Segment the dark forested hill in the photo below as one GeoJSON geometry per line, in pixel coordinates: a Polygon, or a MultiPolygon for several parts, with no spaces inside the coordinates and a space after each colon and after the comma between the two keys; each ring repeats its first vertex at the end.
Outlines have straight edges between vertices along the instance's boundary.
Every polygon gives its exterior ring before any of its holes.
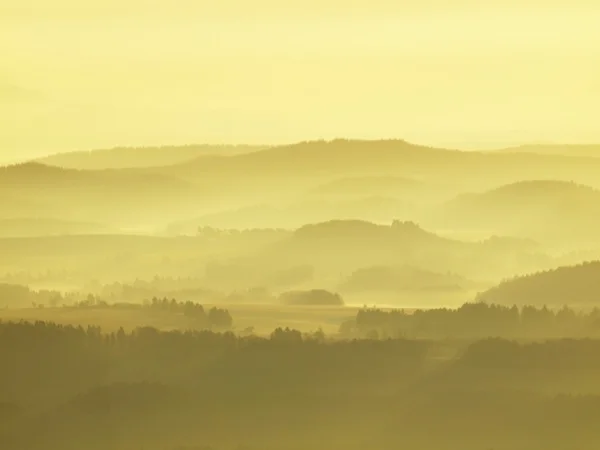
{"type": "Polygon", "coordinates": [[[542,304],[558,306],[566,304],[575,305],[597,305],[600,298],[600,261],[594,261],[578,265],[561,267],[553,270],[521,276],[505,281],[494,287],[479,294],[478,298],[483,301],[509,305],[542,304]]]}

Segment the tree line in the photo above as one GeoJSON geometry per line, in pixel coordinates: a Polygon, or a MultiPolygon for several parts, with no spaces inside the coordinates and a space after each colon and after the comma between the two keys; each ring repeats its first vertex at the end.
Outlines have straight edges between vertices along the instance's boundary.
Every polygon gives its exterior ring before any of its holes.
{"type": "Polygon", "coordinates": [[[152,327],[106,332],[97,327],[68,326],[44,322],[0,322],[0,361],[6,364],[0,374],[0,448],[19,450],[131,449],[162,450],[208,446],[216,450],[247,448],[258,450],[301,449],[333,450],[394,449],[398,448],[468,450],[514,448],[526,441],[528,450],[563,449],[574,443],[585,449],[600,443],[600,431],[596,425],[600,404],[596,375],[600,369],[600,339],[562,339],[526,343],[497,338],[477,340],[441,362],[431,358],[450,345],[445,341],[397,338],[381,339],[331,339],[320,333],[302,333],[297,330],[278,328],[269,337],[237,336],[230,332],[194,331],[160,331],[152,327]],[[542,381],[549,392],[539,396],[535,391],[542,381]],[[586,395],[561,395],[574,390],[586,395]]]}
{"type": "Polygon", "coordinates": [[[565,306],[559,309],[550,309],[545,307],[524,306],[520,308],[515,305],[511,307],[480,302],[467,303],[456,309],[444,308],[411,311],[401,310],[386,310],[366,307],[358,311],[356,317],[343,323],[340,328],[340,333],[345,336],[378,338],[397,337],[436,339],[455,338],[464,338],[468,339],[490,337],[523,338],[580,337],[600,337],[600,308],[584,311],[579,311],[565,306]]]}

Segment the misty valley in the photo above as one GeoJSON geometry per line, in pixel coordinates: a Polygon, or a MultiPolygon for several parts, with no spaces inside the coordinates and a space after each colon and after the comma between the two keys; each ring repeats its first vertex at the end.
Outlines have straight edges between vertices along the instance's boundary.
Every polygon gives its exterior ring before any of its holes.
{"type": "Polygon", "coordinates": [[[600,446],[600,146],[540,145],[481,151],[466,151],[418,145],[402,140],[334,139],[283,145],[199,145],[116,148],[58,154],[0,167],[0,450],[589,450],[600,446]]]}

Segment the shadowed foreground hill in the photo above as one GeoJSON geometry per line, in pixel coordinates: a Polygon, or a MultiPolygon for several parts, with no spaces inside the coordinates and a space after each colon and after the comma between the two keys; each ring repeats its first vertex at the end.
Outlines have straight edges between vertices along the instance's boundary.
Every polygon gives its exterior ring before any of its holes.
{"type": "Polygon", "coordinates": [[[547,180],[524,181],[507,185],[479,194],[464,194],[445,204],[437,216],[440,223],[447,227],[473,229],[485,229],[495,233],[524,236],[550,243],[600,238],[600,191],[589,187],[571,182],[547,180]]]}
{"type": "Polygon", "coordinates": [[[131,332],[102,333],[98,328],[63,327],[40,323],[0,324],[0,340],[11,344],[0,346],[0,359],[11,362],[11,370],[0,371],[0,403],[6,420],[0,423],[0,446],[12,450],[175,450],[179,448],[224,450],[241,449],[272,450],[395,450],[402,447],[418,450],[460,450],[503,449],[562,450],[566,448],[596,448],[600,441],[600,429],[596,426],[600,407],[597,384],[577,384],[582,380],[594,380],[600,369],[599,340],[555,340],[540,344],[520,344],[498,339],[459,344],[404,339],[329,341],[322,334],[304,335],[290,329],[276,329],[269,338],[244,337],[206,332],[161,332],[147,327],[131,332]],[[450,351],[442,362],[430,357],[450,351]],[[544,380],[544,395],[540,395],[540,379],[544,380]]]}
{"type": "Polygon", "coordinates": [[[485,302],[509,305],[516,304],[520,305],[531,304],[559,306],[565,304],[584,306],[596,306],[600,298],[600,260],[573,266],[562,267],[552,270],[518,277],[505,281],[494,287],[478,295],[478,299],[485,302]]]}
{"type": "Polygon", "coordinates": [[[237,146],[188,145],[184,146],[136,147],[124,147],[86,151],[81,151],[62,153],[38,159],[37,161],[44,164],[66,168],[90,170],[131,168],[148,168],[178,164],[204,155],[232,155],[255,151],[265,148],[265,146],[237,146]]]}

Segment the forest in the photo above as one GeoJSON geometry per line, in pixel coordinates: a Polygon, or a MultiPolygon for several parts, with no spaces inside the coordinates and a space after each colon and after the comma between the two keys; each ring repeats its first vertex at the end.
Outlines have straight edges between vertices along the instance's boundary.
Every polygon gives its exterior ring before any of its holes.
{"type": "Polygon", "coordinates": [[[596,381],[600,370],[600,342],[593,339],[554,339],[528,343],[500,338],[484,338],[470,341],[393,338],[332,339],[321,333],[301,333],[296,330],[278,328],[266,337],[199,331],[162,331],[149,327],[106,333],[96,327],[75,327],[43,322],[0,323],[1,358],[10,370],[1,371],[2,448],[21,449],[131,448],[168,449],[226,448],[230,449],[379,448],[488,448],[491,440],[497,448],[519,448],[526,441],[528,448],[564,449],[575,442],[593,442],[600,437],[594,420],[600,407],[600,387],[596,381]]]}

